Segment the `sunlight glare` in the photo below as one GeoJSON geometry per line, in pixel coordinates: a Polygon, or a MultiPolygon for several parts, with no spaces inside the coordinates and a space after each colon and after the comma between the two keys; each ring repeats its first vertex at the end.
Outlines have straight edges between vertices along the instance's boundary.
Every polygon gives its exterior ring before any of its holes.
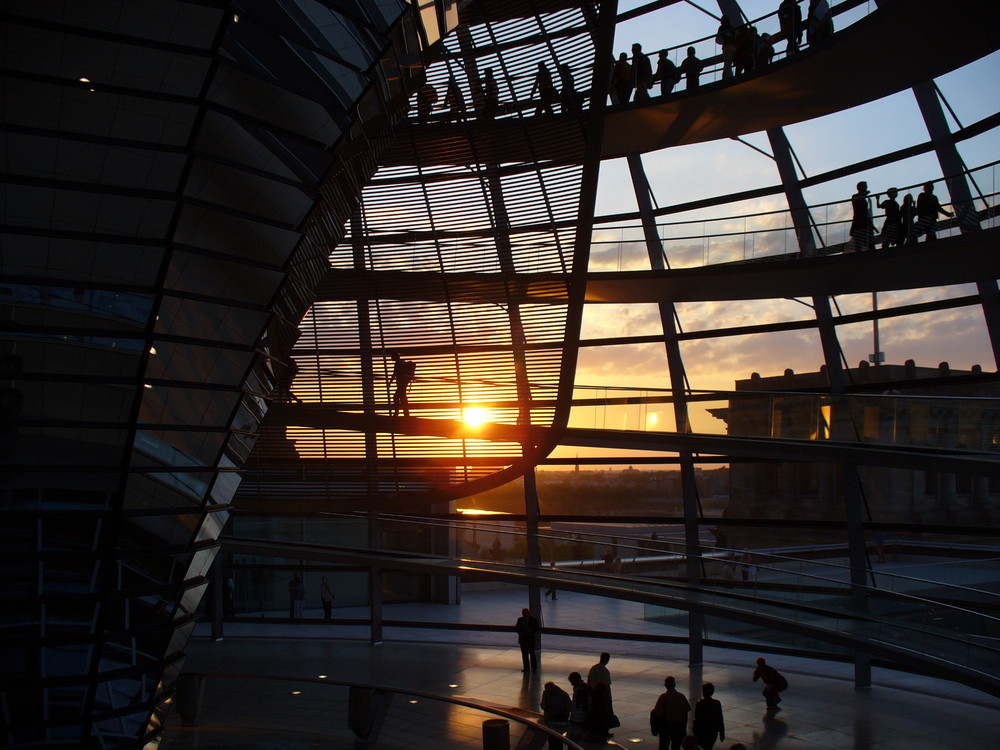
{"type": "Polygon", "coordinates": [[[488,421],[489,414],[485,408],[479,407],[470,407],[463,410],[463,421],[470,426],[478,426],[483,424],[488,421]]]}

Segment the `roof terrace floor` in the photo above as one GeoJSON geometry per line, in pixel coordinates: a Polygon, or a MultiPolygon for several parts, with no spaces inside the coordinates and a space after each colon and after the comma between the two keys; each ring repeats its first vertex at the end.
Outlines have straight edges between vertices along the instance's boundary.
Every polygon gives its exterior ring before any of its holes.
{"type": "MultiPolygon", "coordinates": [[[[993,747],[1000,730],[1000,699],[942,680],[874,667],[872,689],[856,691],[850,664],[762,653],[790,679],[780,713],[766,715],[759,685],[750,680],[756,652],[706,648],[702,667],[688,667],[686,646],[662,642],[614,641],[544,635],[539,672],[523,675],[514,634],[387,627],[383,644],[369,645],[366,627],[310,621],[282,624],[226,623],[224,641],[210,642],[205,623],[196,632],[185,669],[189,672],[218,672],[310,678],[326,672],[330,679],[385,685],[445,696],[454,695],[521,709],[537,710],[543,684],[550,679],[566,688],[570,671],[586,672],[602,650],[610,651],[615,710],[622,723],[613,740],[624,746],[656,747],[657,740],[649,733],[648,713],[662,689],[663,676],[672,673],[693,704],[702,681],[711,681],[724,708],[727,731],[719,749],[740,741],[753,750],[891,750],[929,746],[940,750],[993,747]]],[[[316,684],[209,678],[199,728],[181,728],[172,716],[161,749],[353,747],[343,708],[309,701],[321,690],[316,684]]],[[[423,703],[410,705],[405,696],[395,698],[377,749],[482,748],[481,720],[489,716],[423,703]]],[[[664,626],[645,619],[641,604],[565,592],[543,602],[543,626],[663,634],[664,626]]],[[[461,604],[390,604],[383,607],[386,620],[481,623],[495,622],[498,614],[512,625],[525,601],[524,588],[464,591],[461,604]]],[[[367,618],[367,607],[336,607],[334,618],[367,618]]],[[[319,611],[306,610],[306,618],[319,618],[319,611]]],[[[520,730],[510,728],[515,743],[520,730]]]]}

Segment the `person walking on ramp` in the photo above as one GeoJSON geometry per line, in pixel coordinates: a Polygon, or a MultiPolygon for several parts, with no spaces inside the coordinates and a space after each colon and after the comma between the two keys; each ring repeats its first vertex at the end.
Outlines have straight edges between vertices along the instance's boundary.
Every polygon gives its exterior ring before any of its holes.
{"type": "Polygon", "coordinates": [[[394,352],[391,357],[394,362],[394,367],[389,381],[390,387],[394,381],[396,387],[392,397],[392,407],[389,416],[398,416],[399,410],[403,410],[404,416],[409,416],[408,401],[407,393],[414,378],[416,366],[414,362],[402,359],[398,352],[394,352]]]}

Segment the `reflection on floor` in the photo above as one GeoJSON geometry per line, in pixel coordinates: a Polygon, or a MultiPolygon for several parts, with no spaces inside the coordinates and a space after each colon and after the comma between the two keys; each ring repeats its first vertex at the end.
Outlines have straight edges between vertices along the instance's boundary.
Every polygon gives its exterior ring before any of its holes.
{"type": "MultiPolygon", "coordinates": [[[[719,749],[741,741],[751,750],[882,750],[923,747],[940,750],[994,747],[1000,732],[1000,700],[949,682],[875,668],[872,690],[855,691],[850,665],[778,656],[768,659],[790,679],[780,713],[767,717],[759,685],[750,681],[755,653],[706,649],[703,667],[687,667],[686,646],[545,636],[539,672],[524,676],[513,634],[386,628],[384,644],[371,646],[362,628],[306,622],[286,625],[227,624],[224,641],[193,640],[185,671],[282,675],[292,681],[208,677],[198,728],[181,728],[175,716],[169,723],[162,750],[222,748],[351,748],[355,740],[347,725],[347,690],[315,679],[323,673],[330,679],[386,685],[442,696],[465,696],[500,705],[536,710],[544,681],[552,680],[566,688],[569,671],[587,671],[602,650],[611,652],[614,705],[623,726],[615,730],[615,741],[623,746],[656,747],[657,740],[649,734],[648,713],[661,690],[663,677],[670,673],[694,703],[703,681],[712,681],[725,712],[727,734],[719,749]]],[[[403,694],[395,697],[375,749],[400,750],[483,747],[481,724],[490,715],[403,694]]],[[[636,632],[665,632],[663,626],[643,621],[643,605],[563,592],[556,601],[544,600],[545,625],[636,632]]],[[[523,589],[464,593],[462,605],[388,605],[385,618],[490,623],[499,616],[512,625],[526,599],[523,589]]],[[[337,609],[334,616],[360,616],[365,610],[337,609]]],[[[513,745],[521,731],[511,726],[513,745]]]]}

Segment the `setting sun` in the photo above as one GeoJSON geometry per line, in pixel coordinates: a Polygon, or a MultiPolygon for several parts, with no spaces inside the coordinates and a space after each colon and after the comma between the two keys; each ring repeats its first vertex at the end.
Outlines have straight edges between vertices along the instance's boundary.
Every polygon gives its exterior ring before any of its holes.
{"type": "Polygon", "coordinates": [[[488,421],[489,415],[487,409],[480,407],[470,407],[463,410],[463,421],[470,426],[478,426],[488,421]]]}

